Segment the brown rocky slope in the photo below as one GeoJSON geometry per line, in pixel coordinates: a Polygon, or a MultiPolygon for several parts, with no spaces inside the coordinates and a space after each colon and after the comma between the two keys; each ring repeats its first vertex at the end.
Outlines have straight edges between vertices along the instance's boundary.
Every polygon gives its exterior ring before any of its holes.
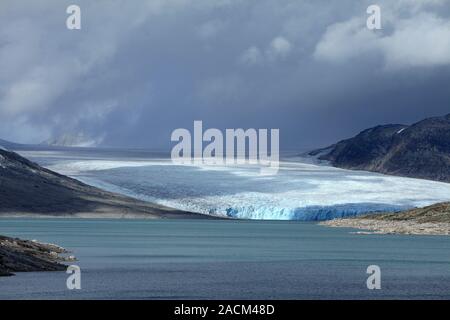
{"type": "Polygon", "coordinates": [[[115,218],[138,217],[145,218],[203,218],[207,216],[173,209],[105,191],[85,184],[77,180],[64,176],[40,166],[24,158],[16,153],[0,149],[0,216],[30,216],[34,217],[41,216],[87,217],[96,218],[106,217],[115,218]]]}

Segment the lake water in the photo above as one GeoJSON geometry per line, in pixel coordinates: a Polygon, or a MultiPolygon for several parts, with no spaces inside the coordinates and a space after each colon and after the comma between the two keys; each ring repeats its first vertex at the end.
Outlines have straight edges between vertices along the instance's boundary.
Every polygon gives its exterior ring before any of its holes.
{"type": "Polygon", "coordinates": [[[365,299],[384,298],[407,299],[450,299],[450,237],[426,236],[358,235],[350,233],[351,229],[337,229],[320,226],[308,222],[266,221],[130,220],[41,219],[0,219],[0,234],[60,244],[73,251],[79,260],[75,264],[80,265],[82,273],[82,290],[72,291],[66,290],[66,279],[68,275],[63,272],[21,273],[14,277],[0,278],[0,299],[88,299],[293,299],[365,299]],[[377,265],[381,268],[382,290],[368,290],[366,286],[366,270],[369,265],[377,265]]]}

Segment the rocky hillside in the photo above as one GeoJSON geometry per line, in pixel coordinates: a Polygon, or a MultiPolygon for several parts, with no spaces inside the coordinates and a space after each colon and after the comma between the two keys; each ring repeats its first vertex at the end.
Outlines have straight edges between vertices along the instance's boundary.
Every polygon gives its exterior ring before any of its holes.
{"type": "Polygon", "coordinates": [[[35,216],[40,215],[63,216],[96,217],[113,217],[171,218],[176,217],[191,218],[204,217],[201,215],[188,213],[141,201],[113,193],[104,191],[87,185],[79,181],[59,174],[39,166],[15,153],[0,149],[0,216],[35,216]]]}
{"type": "Polygon", "coordinates": [[[378,220],[393,221],[413,221],[419,223],[445,223],[450,224],[450,203],[449,202],[445,203],[441,203],[429,206],[422,208],[413,209],[398,213],[370,214],[372,215],[361,216],[361,218],[368,219],[378,220]]]}
{"type": "Polygon", "coordinates": [[[341,141],[330,147],[312,152],[309,155],[316,156],[321,160],[328,160],[334,166],[342,168],[371,171],[394,175],[427,179],[450,182],[450,114],[442,117],[429,118],[409,126],[397,124],[379,126],[365,130],[352,138],[341,141]]]}

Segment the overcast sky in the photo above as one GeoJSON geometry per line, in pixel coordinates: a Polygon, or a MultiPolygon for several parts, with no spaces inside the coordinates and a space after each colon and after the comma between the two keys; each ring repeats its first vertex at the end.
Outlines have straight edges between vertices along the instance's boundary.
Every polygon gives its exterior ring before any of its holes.
{"type": "Polygon", "coordinates": [[[388,123],[411,123],[426,117],[450,113],[450,0],[444,0],[341,0],[337,1],[319,0],[141,0],[70,1],[56,0],[0,0],[0,138],[25,143],[34,143],[64,134],[83,134],[108,146],[163,148],[171,148],[170,135],[175,128],[192,128],[194,120],[202,120],[206,128],[280,128],[281,149],[306,148],[324,146],[374,125],[388,123]],[[71,4],[80,5],[82,12],[82,30],[66,29],[66,7],[71,4]],[[371,4],[380,4],[383,30],[371,31],[366,28],[367,8],[371,4]]]}

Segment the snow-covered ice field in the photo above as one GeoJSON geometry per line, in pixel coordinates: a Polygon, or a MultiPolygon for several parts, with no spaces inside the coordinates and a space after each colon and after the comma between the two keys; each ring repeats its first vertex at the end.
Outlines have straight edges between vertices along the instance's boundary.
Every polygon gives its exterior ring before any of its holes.
{"type": "Polygon", "coordinates": [[[44,163],[48,163],[47,167],[60,173],[69,175],[85,182],[99,187],[179,209],[208,214],[251,219],[300,220],[321,220],[370,212],[395,211],[415,207],[419,207],[450,200],[450,184],[416,179],[396,177],[359,171],[344,170],[322,165],[315,164],[299,159],[281,162],[278,174],[273,176],[262,176],[258,166],[239,166],[229,167],[206,165],[174,165],[169,159],[140,159],[84,157],[79,159],[65,157],[45,159],[48,155],[42,154],[37,159],[44,163]]]}

